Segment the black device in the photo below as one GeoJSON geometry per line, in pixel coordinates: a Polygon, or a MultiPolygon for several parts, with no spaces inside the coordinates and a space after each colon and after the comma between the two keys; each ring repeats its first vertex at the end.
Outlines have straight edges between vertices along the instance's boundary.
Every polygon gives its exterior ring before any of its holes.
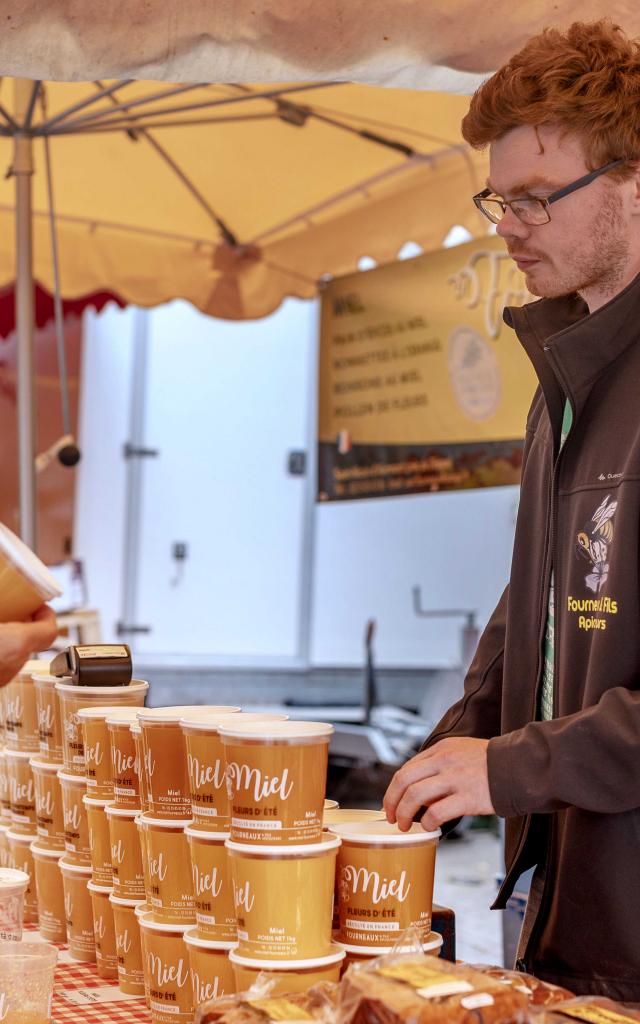
{"type": "Polygon", "coordinates": [[[96,644],[94,645],[72,645],[54,658],[50,666],[50,673],[58,678],[67,677],[74,686],[126,686],[131,682],[133,673],[132,658],[129,646],[125,644],[96,644]]]}

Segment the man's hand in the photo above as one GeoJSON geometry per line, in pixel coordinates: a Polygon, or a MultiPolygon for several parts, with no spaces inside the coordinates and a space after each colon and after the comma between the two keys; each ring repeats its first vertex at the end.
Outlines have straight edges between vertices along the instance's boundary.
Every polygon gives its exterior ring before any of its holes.
{"type": "Polygon", "coordinates": [[[488,741],[483,739],[457,737],[442,740],[410,760],[396,772],[386,792],[383,804],[389,821],[397,823],[401,831],[408,831],[416,813],[422,807],[428,808],[420,820],[424,830],[433,831],[446,822],[467,815],[495,814],[491,801],[488,782],[487,757],[488,741]]]}
{"type": "Polygon", "coordinates": [[[42,605],[33,615],[30,621],[20,622],[0,623],[0,686],[6,685],[19,671],[23,665],[34,652],[48,650],[58,633],[55,613],[48,605],[42,605]]]}

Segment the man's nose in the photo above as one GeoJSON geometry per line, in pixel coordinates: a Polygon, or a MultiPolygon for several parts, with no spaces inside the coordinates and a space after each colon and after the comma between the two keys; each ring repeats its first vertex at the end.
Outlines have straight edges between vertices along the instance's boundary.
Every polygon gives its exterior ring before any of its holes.
{"type": "Polygon", "coordinates": [[[506,240],[510,237],[521,239],[529,237],[530,233],[530,227],[522,222],[512,211],[508,206],[505,213],[500,221],[496,224],[496,233],[501,237],[506,240]]]}

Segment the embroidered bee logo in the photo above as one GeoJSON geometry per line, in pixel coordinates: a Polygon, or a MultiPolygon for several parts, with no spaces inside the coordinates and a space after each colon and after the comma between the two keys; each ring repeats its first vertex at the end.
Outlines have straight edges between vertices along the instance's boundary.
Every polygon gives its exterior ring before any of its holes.
{"type": "Polygon", "coordinates": [[[594,513],[591,519],[577,535],[577,549],[579,556],[590,561],[591,571],[585,578],[586,587],[597,594],[607,580],[609,568],[608,558],[609,548],[614,536],[613,519],[618,503],[610,500],[611,496],[607,495],[594,513]]]}

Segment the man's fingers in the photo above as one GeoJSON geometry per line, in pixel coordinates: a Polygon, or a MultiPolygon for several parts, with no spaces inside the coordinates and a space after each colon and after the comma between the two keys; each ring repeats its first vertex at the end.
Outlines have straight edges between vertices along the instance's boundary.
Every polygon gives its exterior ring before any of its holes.
{"type": "Polygon", "coordinates": [[[43,651],[49,648],[58,634],[57,620],[54,612],[48,605],[42,605],[34,614],[32,621],[24,624],[25,642],[30,651],[43,651]]]}
{"type": "Polygon", "coordinates": [[[429,762],[421,755],[417,755],[396,772],[384,796],[383,805],[389,822],[394,823],[397,819],[397,808],[408,787],[420,780],[432,777],[437,773],[437,766],[433,761],[429,762]]]}
{"type": "Polygon", "coordinates": [[[434,831],[443,826],[446,822],[451,821],[464,815],[463,802],[460,794],[452,794],[435,802],[430,805],[421,819],[421,825],[427,831],[434,831]]]}
{"type": "Polygon", "coordinates": [[[434,802],[451,793],[451,780],[442,774],[413,783],[407,788],[396,808],[396,821],[401,831],[407,831],[411,826],[418,811],[423,807],[428,807],[434,802]]]}

